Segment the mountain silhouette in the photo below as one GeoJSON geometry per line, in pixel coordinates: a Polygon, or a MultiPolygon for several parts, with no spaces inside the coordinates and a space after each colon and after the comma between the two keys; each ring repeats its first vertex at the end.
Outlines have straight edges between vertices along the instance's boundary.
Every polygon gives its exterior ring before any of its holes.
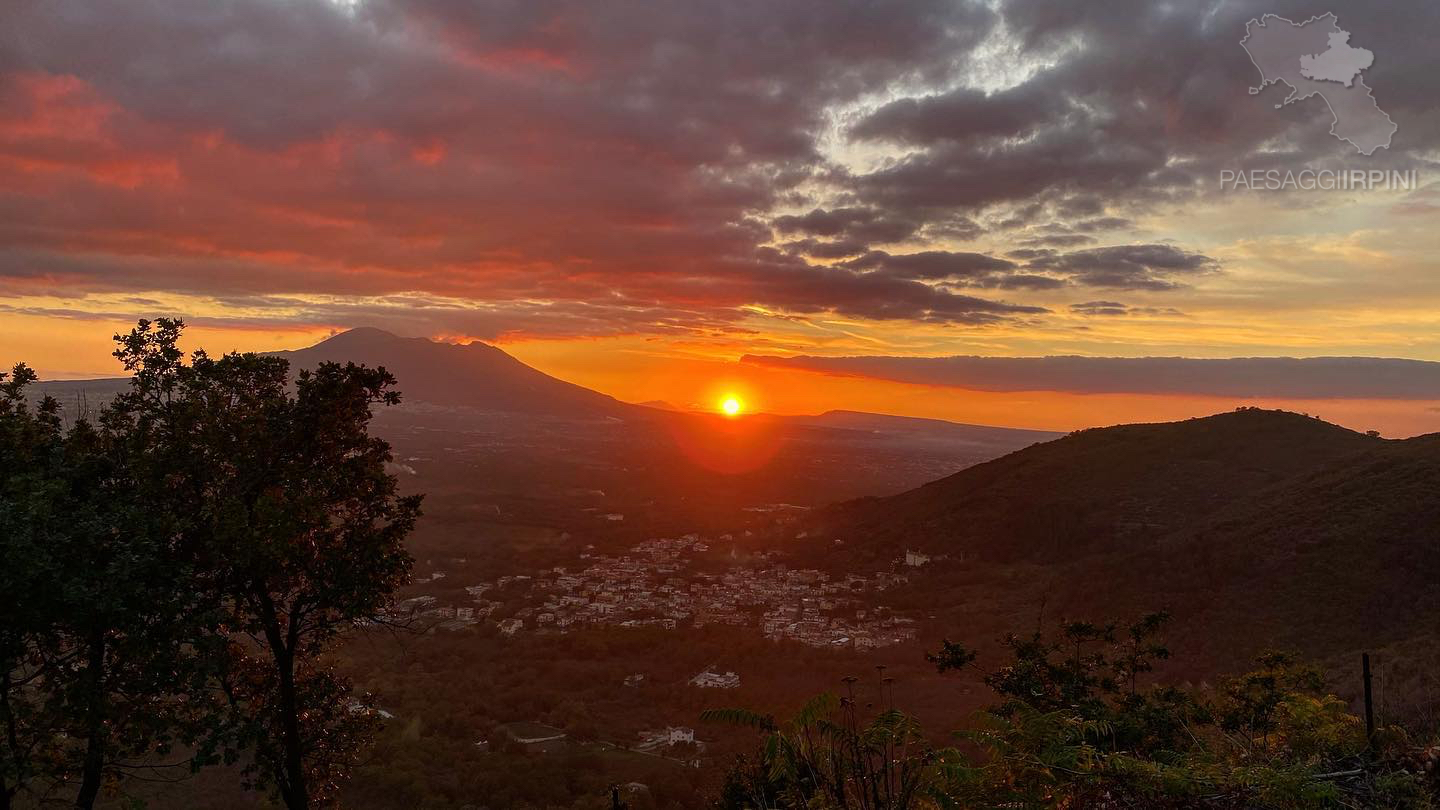
{"type": "Polygon", "coordinates": [[[621,417],[635,413],[635,407],[600,393],[550,376],[529,366],[496,347],[479,342],[462,345],[437,342],[423,338],[404,338],[376,328],[356,328],[336,335],[309,348],[273,353],[289,360],[295,368],[310,368],[322,361],[353,362],[386,367],[399,381],[398,387],[407,402],[421,402],[449,406],[465,406],[484,410],[582,418],[621,417]]]}

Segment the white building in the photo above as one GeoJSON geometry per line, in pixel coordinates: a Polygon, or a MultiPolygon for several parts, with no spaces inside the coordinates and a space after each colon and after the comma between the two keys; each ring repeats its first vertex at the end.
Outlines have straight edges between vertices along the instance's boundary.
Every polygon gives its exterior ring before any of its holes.
{"type": "Polygon", "coordinates": [[[645,752],[652,752],[658,749],[680,744],[693,744],[703,748],[703,744],[695,739],[694,729],[686,727],[668,727],[663,730],[642,732],[641,739],[638,749],[645,752]]]}
{"type": "Polygon", "coordinates": [[[690,681],[690,685],[702,688],[720,688],[725,689],[738,687],[740,683],[740,678],[734,671],[728,671],[722,674],[714,671],[707,670],[698,674],[690,681]]]}

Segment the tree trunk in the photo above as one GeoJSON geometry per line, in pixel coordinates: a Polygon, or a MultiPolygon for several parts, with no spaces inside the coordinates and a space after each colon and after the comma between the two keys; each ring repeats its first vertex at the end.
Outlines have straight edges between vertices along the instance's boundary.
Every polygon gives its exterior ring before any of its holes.
{"type": "Polygon", "coordinates": [[[298,698],[295,676],[293,655],[287,650],[275,657],[279,672],[280,706],[282,717],[282,745],[284,753],[283,767],[288,788],[284,797],[289,810],[309,810],[310,806],[304,760],[303,740],[300,726],[298,698]]]}
{"type": "Polygon", "coordinates": [[[104,632],[94,632],[89,643],[86,677],[87,707],[86,712],[87,746],[82,768],[81,783],[75,805],[80,810],[91,810],[101,787],[106,754],[107,733],[104,712],[104,691],[105,687],[104,670],[106,652],[104,632]]]}
{"type": "Polygon", "coordinates": [[[289,615],[283,628],[273,600],[263,586],[256,586],[252,591],[261,616],[263,629],[270,651],[278,682],[282,761],[274,764],[277,784],[282,800],[289,810],[310,810],[310,800],[304,758],[303,738],[300,720],[299,700],[295,674],[295,654],[299,641],[299,629],[294,616],[289,615]]]}
{"type": "Polygon", "coordinates": [[[10,702],[12,683],[10,671],[0,674],[0,714],[5,725],[6,743],[9,750],[8,754],[15,772],[16,785],[12,786],[0,777],[0,810],[11,810],[13,798],[24,784],[26,777],[26,764],[23,760],[24,755],[20,748],[16,726],[16,721],[10,702]]]}

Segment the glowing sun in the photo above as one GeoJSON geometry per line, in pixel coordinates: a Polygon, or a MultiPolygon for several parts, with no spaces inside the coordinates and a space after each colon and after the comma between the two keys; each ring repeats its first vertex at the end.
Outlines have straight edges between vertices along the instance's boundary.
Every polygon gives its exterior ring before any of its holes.
{"type": "Polygon", "coordinates": [[[741,400],[734,396],[726,396],[720,403],[720,410],[728,416],[735,416],[740,414],[743,409],[743,404],[741,400]]]}

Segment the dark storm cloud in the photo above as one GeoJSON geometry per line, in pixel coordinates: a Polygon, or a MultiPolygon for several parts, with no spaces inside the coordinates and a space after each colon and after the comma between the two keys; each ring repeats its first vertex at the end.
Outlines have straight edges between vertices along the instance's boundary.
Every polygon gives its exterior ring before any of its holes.
{"type": "Polygon", "coordinates": [[[846,267],[859,270],[874,271],[899,278],[923,280],[959,280],[969,278],[985,277],[997,272],[1006,271],[1016,267],[1014,262],[978,253],[943,251],[937,250],[895,255],[882,251],[872,251],[860,257],[844,263],[846,267]]]}
{"type": "MultiPolygon", "coordinates": [[[[1080,231],[1125,227],[1116,216],[1095,217],[1108,208],[1137,211],[1141,206],[1214,192],[1218,168],[1237,165],[1282,169],[1306,163],[1334,163],[1352,158],[1354,149],[1329,135],[1330,111],[1319,99],[1272,109],[1287,90],[1274,87],[1255,97],[1247,92],[1260,78],[1237,44],[1249,19],[1267,11],[1301,21],[1314,13],[1304,4],[1158,3],[1135,0],[1095,4],[1008,0],[999,8],[1022,53],[1047,64],[1017,86],[987,93],[970,86],[889,102],[858,121],[849,132],[856,141],[891,143],[912,150],[901,160],[853,180],[859,200],[894,209],[945,216],[997,206],[1043,203],[1064,217],[1093,217],[1080,231]]],[[[1402,124],[1392,147],[1372,161],[1374,169],[1413,165],[1440,142],[1440,119],[1433,102],[1440,66],[1429,32],[1440,26],[1440,5],[1411,1],[1330,5],[1355,43],[1378,54],[1366,78],[1382,108],[1402,124]]],[[[1002,224],[1022,225],[1033,213],[1002,224]]]]}
{"type": "Polygon", "coordinates": [[[1075,230],[1086,232],[1098,232],[1128,228],[1134,225],[1132,220],[1122,217],[1109,216],[1083,220],[1074,224],[1075,230]]]}
{"type": "Polygon", "coordinates": [[[890,243],[904,240],[915,234],[921,224],[890,217],[877,210],[861,208],[840,208],[831,210],[815,209],[805,215],[787,215],[774,218],[772,225],[782,234],[800,234],[823,237],[837,237],[866,242],[890,243]]]}
{"type": "Polygon", "coordinates": [[[1084,234],[1064,233],[1028,237],[1023,237],[1016,240],[1018,244],[1030,247],[1040,246],[1057,247],[1073,247],[1079,245],[1093,243],[1095,238],[1084,234]]]}
{"type": "Polygon", "coordinates": [[[941,283],[945,286],[1017,291],[1053,290],[1076,282],[1087,283],[1088,276],[1062,267],[1048,267],[1033,262],[1023,265],[1011,260],[973,252],[939,251],[924,251],[907,254],[891,254],[884,251],[871,251],[863,255],[840,263],[838,267],[863,272],[865,276],[941,283]],[[1054,273],[1048,276],[1028,271],[1032,268],[1054,273]]]}
{"type": "Polygon", "coordinates": [[[855,192],[872,204],[904,211],[927,210],[940,214],[949,209],[972,211],[996,204],[1046,195],[1070,187],[1102,187],[1118,193],[1134,193],[1153,176],[1165,170],[1167,157],[1160,138],[1152,142],[1114,138],[1095,123],[1050,128],[1017,145],[1006,142],[976,146],[946,141],[855,180],[855,192]]]}
{"type": "Polygon", "coordinates": [[[1126,315],[1130,309],[1123,303],[1111,301],[1091,301],[1071,305],[1070,310],[1078,314],[1089,315],[1107,316],[1126,315]]]}
{"type": "MultiPolygon", "coordinates": [[[[1071,285],[1104,288],[1162,291],[1183,288],[1190,279],[1220,270],[1214,258],[1163,244],[1136,244],[1091,248],[1063,252],[1049,248],[1023,248],[1008,252],[1009,259],[973,252],[933,250],[899,254],[874,249],[838,262],[831,270],[846,270],[856,279],[871,283],[884,279],[894,282],[935,282],[953,286],[1018,290],[1045,290],[1071,285]]],[[[786,244],[787,253],[820,256],[832,251],[832,257],[852,256],[857,244],[821,243],[809,239],[786,244]]],[[[1093,241],[1091,237],[1072,238],[1074,234],[1056,234],[1023,241],[1030,245],[1071,245],[1093,241]]],[[[835,275],[815,277],[834,283],[835,275]]]]}
{"type": "MultiPolygon", "coordinates": [[[[872,251],[840,263],[839,267],[874,276],[1003,289],[1050,289],[1070,285],[1103,288],[1160,291],[1179,289],[1197,277],[1220,271],[1219,262],[1211,257],[1165,244],[1134,244],[1081,249],[1064,252],[1049,248],[1022,248],[1008,252],[1006,259],[974,252],[926,251],[904,254],[872,251]]],[[[1076,242],[1059,233],[1053,237],[1029,240],[1026,244],[1069,245],[1076,242]]]]}
{"type": "MultiPolygon", "coordinates": [[[[494,304],[493,311],[446,316],[436,304],[423,310],[440,326],[460,317],[502,320],[546,334],[718,328],[743,318],[743,307],[954,323],[985,322],[1044,310],[956,294],[903,278],[867,277],[763,250],[772,229],[750,217],[824,169],[815,145],[830,107],[903,80],[942,81],[989,30],[996,16],[982,3],[914,0],[883,5],[817,0],[678,5],[392,0],[199,3],[147,0],[122,5],[21,0],[5,6],[0,42],[0,295],[164,291],[206,296],[304,295],[318,317],[343,317],[346,308],[323,297],[420,295],[494,304]]],[[[859,255],[870,245],[912,237],[920,223],[861,206],[836,212],[844,227],[798,251],[819,260],[859,255]]],[[[828,234],[822,211],[793,229],[809,238],[828,234]]],[[[964,220],[940,217],[931,226],[952,229],[964,220]]]]}
{"type": "MultiPolygon", "coordinates": [[[[1112,245],[1149,203],[1202,194],[1219,167],[1254,157],[1254,168],[1347,157],[1318,102],[1271,109],[1283,89],[1248,95],[1258,79],[1238,43],[1246,21],[1260,11],[1309,16],[1288,0],[1258,8],[1221,3],[1102,3],[816,0],[665,4],[626,0],[603,4],[517,0],[233,0],[229,2],[10,0],[0,12],[0,295],[180,292],[197,296],[305,296],[313,318],[345,317],[347,298],[419,295],[438,328],[513,329],[562,334],[731,329],[749,309],[968,324],[1043,315],[1044,308],[959,294],[954,288],[1024,292],[1068,285],[1172,290],[1216,270],[1213,261],[1178,247],[1112,245]],[[894,152],[861,168],[835,163],[823,147],[839,119],[856,147],[894,152]],[[1012,87],[984,93],[971,77],[1033,62],[1041,67],[1012,87]],[[1019,49],[1000,66],[986,47],[1002,20],[1019,49]],[[1015,250],[1001,258],[952,249],[982,236],[1015,250]],[[489,308],[451,314],[445,297],[489,308]],[[895,100],[838,117],[871,97],[895,100]]],[[[1331,5],[1356,44],[1378,54],[1365,78],[1401,130],[1374,167],[1413,161],[1440,133],[1434,100],[1440,4],[1412,2],[1331,5]]]]}
{"type": "Polygon", "coordinates": [[[1069,308],[1073,313],[1081,315],[1107,317],[1133,315],[1148,315],[1183,316],[1182,312],[1173,308],[1135,307],[1119,302],[1104,300],[1098,300],[1073,304],[1069,308]]]}
{"type": "Polygon", "coordinates": [[[804,255],[820,259],[836,259],[854,256],[867,252],[869,246],[864,242],[853,240],[846,240],[826,241],[808,238],[787,242],[780,246],[785,250],[791,253],[804,255]]]}
{"type": "Polygon", "coordinates": [[[962,356],[938,358],[888,357],[773,357],[748,355],[744,362],[917,384],[949,386],[982,391],[1054,391],[1080,393],[1177,394],[1246,398],[1257,397],[1308,399],[1352,398],[1440,400],[1440,362],[1364,357],[1194,359],[1166,357],[1128,358],[1062,356],[1011,358],[962,356]]]}
{"type": "Polygon", "coordinates": [[[1009,273],[1011,274],[996,275],[980,280],[976,286],[1018,290],[1049,290],[1067,286],[1067,281],[1058,278],[1025,273],[1009,273]]]}
{"type": "Polygon", "coordinates": [[[945,94],[921,99],[909,98],[893,101],[879,108],[852,128],[851,136],[863,140],[885,140],[924,145],[940,142],[969,142],[983,138],[1024,136],[1043,125],[1053,116],[1065,111],[1067,104],[1042,83],[1027,83],[1016,88],[991,94],[975,89],[962,87],[945,94]]]}
{"type": "Polygon", "coordinates": [[[1097,287],[1151,290],[1168,290],[1183,285],[1186,279],[1217,271],[1219,266],[1216,260],[1206,255],[1190,252],[1166,244],[1137,244],[1094,248],[1061,253],[1046,252],[1036,255],[1027,262],[1026,267],[1033,270],[1041,270],[1065,276],[1080,284],[1097,287]]]}
{"type": "Polygon", "coordinates": [[[961,294],[901,274],[859,271],[845,266],[812,267],[782,254],[760,251],[755,260],[689,277],[671,292],[682,297],[719,298],[764,300],[789,312],[815,316],[830,310],[846,316],[885,320],[905,319],[934,323],[987,324],[1018,316],[1040,315],[1048,311],[1042,307],[1008,303],[961,294]]]}

